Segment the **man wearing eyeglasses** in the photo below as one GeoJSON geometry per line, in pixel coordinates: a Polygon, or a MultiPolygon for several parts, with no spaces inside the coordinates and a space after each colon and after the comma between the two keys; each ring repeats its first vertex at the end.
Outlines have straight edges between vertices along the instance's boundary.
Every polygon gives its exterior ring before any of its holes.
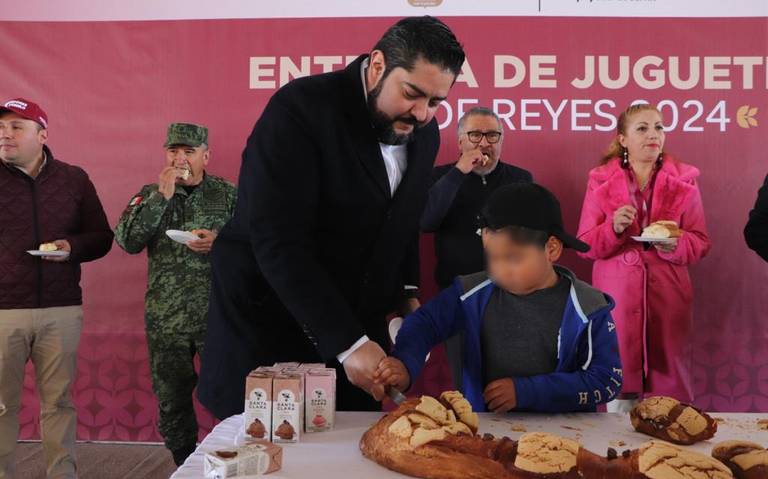
{"type": "Polygon", "coordinates": [[[433,170],[432,181],[427,203],[421,221],[421,231],[435,233],[435,249],[437,260],[435,278],[440,289],[448,287],[456,276],[474,273],[484,269],[484,257],[481,239],[477,234],[477,216],[489,195],[501,186],[516,182],[532,182],[532,175],[528,171],[500,161],[503,141],[502,123],[496,114],[488,108],[476,107],[469,111],[458,121],[458,142],[460,157],[456,163],[437,167],[433,170]]]}
{"type": "MultiPolygon", "coordinates": [[[[487,199],[496,189],[509,183],[533,181],[531,173],[523,169],[500,161],[503,139],[502,123],[494,111],[483,107],[476,107],[465,113],[458,122],[458,142],[460,157],[456,163],[441,166],[434,168],[427,203],[420,222],[422,232],[434,233],[436,260],[435,279],[441,291],[449,286],[456,276],[474,273],[484,269],[484,253],[481,237],[476,233],[478,228],[477,217],[487,199]]],[[[463,340],[455,335],[445,343],[447,356],[453,373],[455,386],[461,388],[461,347],[463,340]]]]}

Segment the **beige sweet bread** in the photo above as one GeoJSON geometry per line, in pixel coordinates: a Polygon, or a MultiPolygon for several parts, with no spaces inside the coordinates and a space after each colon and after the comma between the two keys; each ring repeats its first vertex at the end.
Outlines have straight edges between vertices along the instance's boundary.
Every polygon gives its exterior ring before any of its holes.
{"type": "Polygon", "coordinates": [[[514,463],[515,467],[525,471],[541,474],[549,474],[566,473],[576,468],[580,445],[575,441],[543,433],[529,433],[522,436],[518,443],[517,456],[514,463]]]}
{"type": "Polygon", "coordinates": [[[44,252],[48,252],[57,251],[58,249],[57,245],[54,243],[42,243],[41,245],[40,243],[38,250],[44,252]]]}
{"type": "Polygon", "coordinates": [[[441,425],[448,425],[456,422],[456,417],[452,410],[450,410],[435,398],[428,396],[422,396],[421,400],[414,410],[420,413],[441,425]]]}
{"type": "Polygon", "coordinates": [[[731,471],[720,462],[710,457],[680,448],[672,444],[660,441],[651,441],[640,446],[638,456],[638,471],[649,479],[728,479],[733,477],[731,471]]]}
{"type": "Polygon", "coordinates": [[[471,405],[468,400],[467,401],[459,391],[446,391],[441,394],[440,399],[445,405],[453,410],[460,421],[465,424],[471,429],[473,433],[477,432],[479,425],[479,418],[477,413],[473,412],[471,405]]]}
{"type": "Polygon", "coordinates": [[[715,445],[712,451],[712,456],[730,468],[734,476],[738,479],[763,479],[768,478],[768,450],[756,443],[745,441],[725,441],[715,445]]]}
{"type": "Polygon", "coordinates": [[[659,441],[651,441],[632,451],[627,450],[620,455],[610,448],[606,457],[599,456],[583,448],[575,441],[550,434],[538,432],[525,434],[517,442],[505,437],[498,439],[489,434],[476,435],[477,415],[466,409],[462,401],[467,401],[458,393],[452,392],[441,395],[440,402],[428,396],[406,401],[395,410],[382,418],[363,435],[359,446],[364,456],[387,468],[411,476],[432,479],[710,479],[728,479],[734,477],[725,465],[711,457],[684,450],[672,444],[659,441]],[[457,420],[451,424],[442,424],[451,419],[451,411],[457,420]],[[466,417],[471,425],[463,421],[466,417]]]}
{"type": "Polygon", "coordinates": [[[677,223],[673,221],[657,221],[644,228],[642,233],[642,237],[649,238],[677,238],[681,236],[681,231],[677,223]]]}
{"type": "Polygon", "coordinates": [[[438,429],[442,426],[440,424],[430,417],[423,414],[417,414],[415,413],[407,415],[407,419],[416,427],[421,427],[425,429],[438,429]]]}
{"type": "Polygon", "coordinates": [[[681,403],[675,399],[661,396],[648,398],[636,405],[630,413],[630,419],[635,430],[647,435],[678,444],[688,445],[712,438],[717,430],[717,422],[708,415],[693,406],[681,403]]]}

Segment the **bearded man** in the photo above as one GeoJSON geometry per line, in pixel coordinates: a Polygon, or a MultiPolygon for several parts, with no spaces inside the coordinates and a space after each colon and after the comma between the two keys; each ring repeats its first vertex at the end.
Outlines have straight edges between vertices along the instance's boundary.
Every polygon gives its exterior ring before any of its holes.
{"type": "Polygon", "coordinates": [[[360,56],[344,70],[293,80],[274,94],[253,129],[244,151],[239,180],[239,196],[233,218],[221,231],[211,253],[212,280],[206,344],[198,390],[199,400],[220,419],[244,411],[244,379],[253,368],[278,362],[323,362],[338,369],[337,406],[339,410],[378,410],[384,389],[373,384],[373,375],[388,346],[386,317],[392,313],[406,314],[418,307],[418,229],[440,140],[435,113],[453,85],[464,63],[465,53],[451,30],[438,19],[426,16],[401,20],[388,30],[368,55],[360,56]]]}

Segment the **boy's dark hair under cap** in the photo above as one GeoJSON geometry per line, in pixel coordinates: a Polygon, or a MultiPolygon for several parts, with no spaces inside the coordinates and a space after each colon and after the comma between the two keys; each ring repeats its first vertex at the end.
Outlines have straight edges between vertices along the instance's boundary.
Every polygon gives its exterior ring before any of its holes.
{"type": "Polygon", "coordinates": [[[497,189],[490,197],[480,213],[479,220],[480,227],[486,227],[493,230],[497,230],[512,226],[522,227],[545,232],[559,239],[565,246],[580,252],[586,252],[590,250],[590,246],[564,231],[560,204],[556,197],[548,190],[542,186],[534,183],[513,183],[497,189]]]}

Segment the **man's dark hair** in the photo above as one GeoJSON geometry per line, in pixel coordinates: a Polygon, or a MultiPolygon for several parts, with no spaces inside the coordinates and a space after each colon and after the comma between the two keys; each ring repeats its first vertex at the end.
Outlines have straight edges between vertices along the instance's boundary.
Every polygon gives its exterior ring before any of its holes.
{"type": "Polygon", "coordinates": [[[457,77],[465,59],[465,54],[462,47],[449,27],[437,18],[429,16],[404,18],[388,29],[372,50],[381,50],[384,55],[386,66],[385,76],[395,68],[400,67],[412,72],[416,60],[422,59],[429,63],[450,71],[457,77]]]}

